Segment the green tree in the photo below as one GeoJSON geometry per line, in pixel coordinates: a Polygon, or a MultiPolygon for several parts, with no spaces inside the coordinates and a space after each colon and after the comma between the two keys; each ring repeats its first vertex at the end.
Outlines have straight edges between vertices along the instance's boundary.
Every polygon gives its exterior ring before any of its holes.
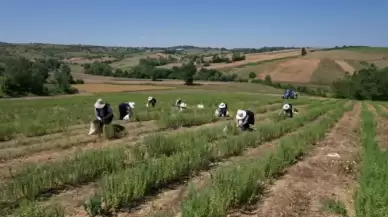
{"type": "Polygon", "coordinates": [[[304,46],[301,50],[301,55],[304,56],[308,53],[307,52],[304,46]]]}
{"type": "Polygon", "coordinates": [[[182,74],[182,78],[185,82],[185,85],[193,85],[194,83],[194,75],[195,75],[197,70],[196,66],[192,63],[187,63],[189,64],[184,64],[181,68],[182,74]]]}
{"type": "Polygon", "coordinates": [[[252,79],[256,78],[256,73],[254,72],[250,72],[249,74],[249,78],[252,79]]]}
{"type": "Polygon", "coordinates": [[[268,85],[272,85],[272,79],[270,75],[266,75],[264,79],[264,83],[268,85]]]}

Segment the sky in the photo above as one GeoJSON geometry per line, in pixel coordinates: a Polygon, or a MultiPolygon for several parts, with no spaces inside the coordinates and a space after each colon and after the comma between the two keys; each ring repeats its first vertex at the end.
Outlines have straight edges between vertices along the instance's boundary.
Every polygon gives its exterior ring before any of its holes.
{"type": "Polygon", "coordinates": [[[20,43],[38,42],[42,43],[81,44],[115,46],[161,46],[190,45],[232,48],[274,46],[297,46],[326,47],[349,45],[388,46],[388,0],[326,0],[322,1],[314,0],[271,0],[156,0],[68,0],[64,1],[56,0],[10,0],[1,2],[0,19],[0,41],[20,43]]]}

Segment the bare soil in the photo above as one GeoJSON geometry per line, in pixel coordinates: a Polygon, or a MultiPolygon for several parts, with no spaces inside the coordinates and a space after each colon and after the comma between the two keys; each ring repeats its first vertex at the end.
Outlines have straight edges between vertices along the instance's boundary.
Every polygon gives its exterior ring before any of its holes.
{"type": "Polygon", "coordinates": [[[286,61],[281,63],[273,70],[261,73],[258,77],[261,79],[264,79],[266,75],[270,75],[273,81],[284,82],[293,82],[306,83],[310,82],[313,73],[319,65],[320,61],[319,59],[307,59],[297,58],[299,59],[294,59],[286,61]]]}
{"type": "Polygon", "coordinates": [[[269,217],[318,217],[339,216],[323,211],[323,201],[329,199],[338,200],[345,204],[349,216],[354,216],[354,208],[353,195],[356,184],[356,174],[358,155],[361,148],[358,131],[360,118],[360,104],[358,103],[353,111],[345,113],[344,115],[323,141],[317,143],[314,148],[307,157],[303,160],[287,169],[286,174],[281,179],[274,182],[265,198],[259,202],[256,210],[251,213],[239,214],[240,217],[252,216],[269,217]],[[327,154],[337,153],[341,157],[331,157],[327,154]]]}

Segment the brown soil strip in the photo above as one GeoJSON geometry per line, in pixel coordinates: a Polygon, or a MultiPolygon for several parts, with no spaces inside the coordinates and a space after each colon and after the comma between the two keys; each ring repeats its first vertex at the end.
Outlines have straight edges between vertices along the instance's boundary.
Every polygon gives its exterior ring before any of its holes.
{"type": "Polygon", "coordinates": [[[361,147],[358,133],[360,117],[360,104],[358,103],[353,111],[345,113],[344,115],[324,140],[317,143],[315,147],[305,159],[287,169],[286,175],[272,185],[267,196],[258,205],[255,211],[250,213],[239,214],[240,217],[254,216],[265,217],[320,217],[337,216],[322,210],[324,200],[329,199],[339,200],[346,206],[349,216],[355,216],[354,209],[353,195],[356,184],[356,162],[361,147]],[[327,155],[333,153],[337,153],[341,157],[331,157],[327,155]]]}
{"type": "MultiPolygon", "coordinates": [[[[265,143],[255,148],[247,149],[242,155],[238,156],[233,156],[211,166],[214,168],[208,171],[203,171],[199,173],[199,174],[183,184],[174,186],[171,186],[168,190],[164,190],[156,196],[147,198],[145,199],[145,203],[134,209],[127,212],[123,212],[119,213],[118,217],[131,217],[150,216],[150,214],[171,212],[176,213],[178,217],[180,214],[180,204],[188,195],[188,186],[195,186],[195,188],[200,189],[211,183],[210,174],[216,169],[220,167],[228,166],[247,159],[248,158],[257,158],[267,153],[275,150],[279,139],[277,139],[270,142],[265,143]]],[[[87,216],[84,210],[79,206],[76,210],[69,213],[71,217],[82,217],[87,216]]],[[[283,135],[283,136],[300,132],[304,128],[301,128],[291,133],[283,135]]],[[[310,123],[311,125],[320,119],[318,119],[310,123]]]]}

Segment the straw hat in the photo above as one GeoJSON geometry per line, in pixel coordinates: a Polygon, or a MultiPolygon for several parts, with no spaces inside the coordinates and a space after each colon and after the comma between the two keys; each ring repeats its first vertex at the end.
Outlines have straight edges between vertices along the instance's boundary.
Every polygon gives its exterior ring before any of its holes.
{"type": "Polygon", "coordinates": [[[246,115],[246,111],[240,109],[237,111],[236,118],[237,120],[241,120],[245,118],[247,114],[246,115]]]}
{"type": "Polygon", "coordinates": [[[128,105],[132,108],[136,107],[135,106],[135,102],[129,102],[128,105]]]}
{"type": "Polygon", "coordinates": [[[288,110],[290,107],[290,105],[288,104],[284,104],[283,107],[284,110],[288,110]]]}
{"type": "Polygon", "coordinates": [[[225,103],[220,103],[219,105],[219,109],[220,107],[221,109],[226,107],[225,103]]]}
{"type": "Polygon", "coordinates": [[[94,106],[96,109],[100,109],[104,107],[105,106],[105,102],[101,99],[98,99],[94,105],[94,106]]]}

